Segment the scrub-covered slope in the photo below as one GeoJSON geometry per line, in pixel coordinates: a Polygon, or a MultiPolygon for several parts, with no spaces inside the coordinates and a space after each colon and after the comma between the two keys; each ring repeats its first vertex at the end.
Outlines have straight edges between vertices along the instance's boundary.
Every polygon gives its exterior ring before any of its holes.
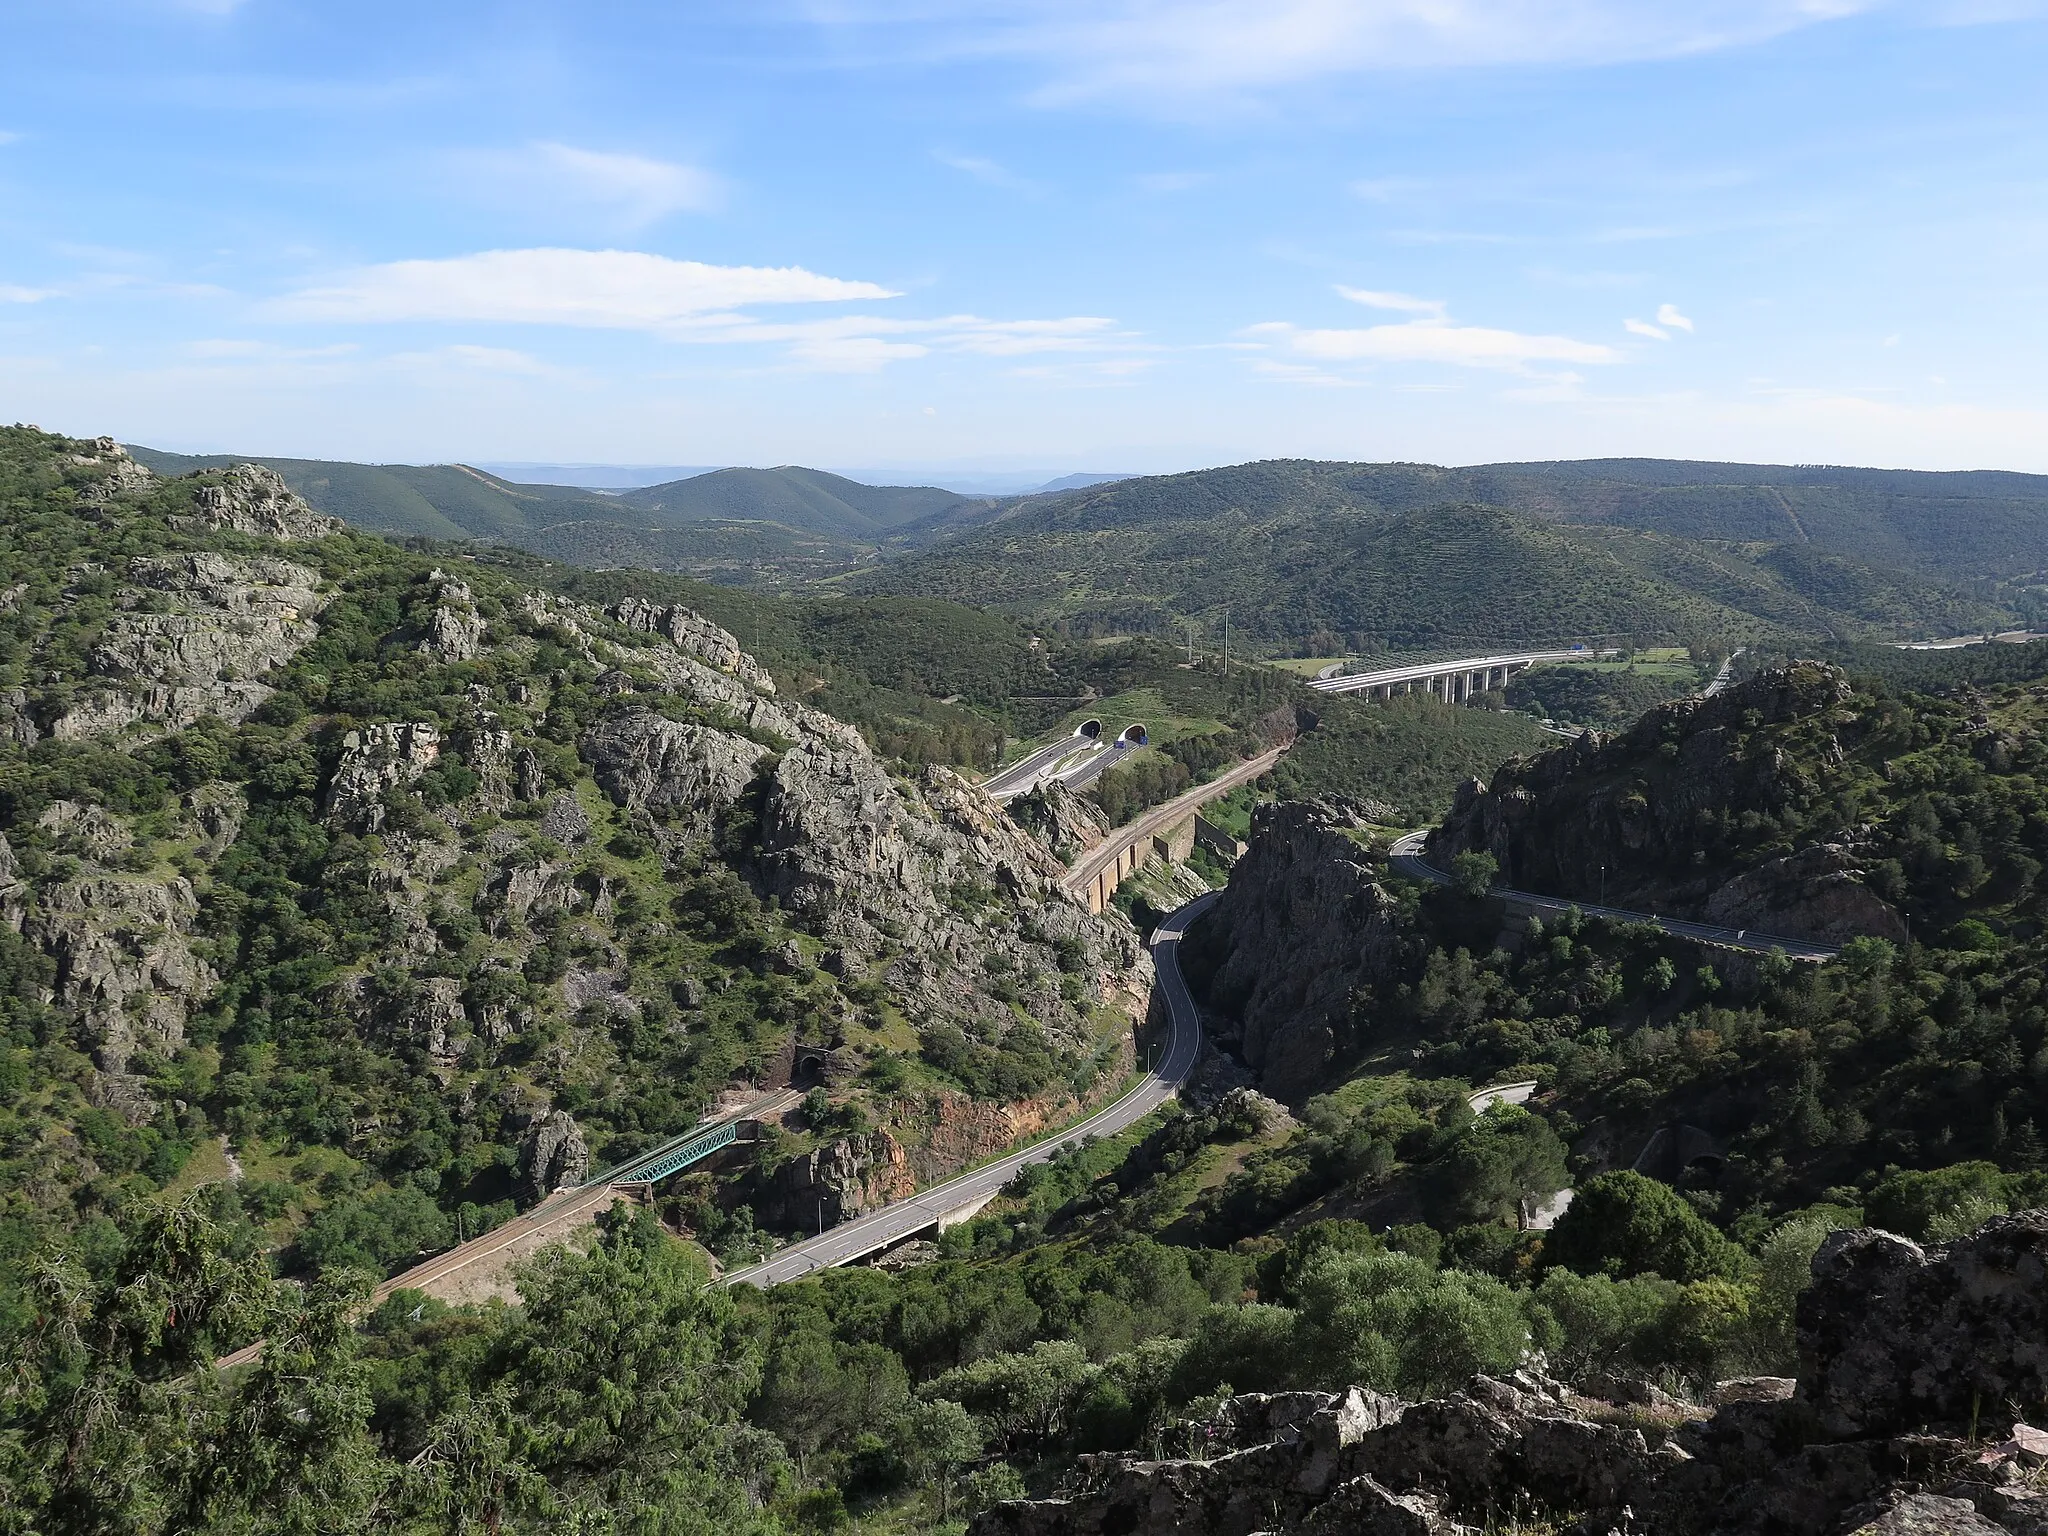
{"type": "Polygon", "coordinates": [[[1136,940],[1056,891],[1057,862],[946,768],[901,778],[844,722],[778,694],[774,680],[729,634],[688,609],[627,598],[603,607],[524,587],[484,565],[438,566],[316,515],[271,472],[249,466],[161,482],[115,446],[0,430],[0,1082],[5,1084],[0,1260],[45,1228],[101,1223],[142,1193],[240,1167],[246,1193],[310,1264],[342,1255],[391,1265],[565,1181],[685,1127],[727,1086],[764,1079],[795,1036],[833,1050],[838,1098],[867,1098],[903,1142],[971,1113],[968,1098],[1032,1099],[1050,1114],[1128,1053],[1128,1017],[1101,1005],[1144,992],[1136,940]],[[893,1055],[869,1090],[851,1076],[893,1055]]]}

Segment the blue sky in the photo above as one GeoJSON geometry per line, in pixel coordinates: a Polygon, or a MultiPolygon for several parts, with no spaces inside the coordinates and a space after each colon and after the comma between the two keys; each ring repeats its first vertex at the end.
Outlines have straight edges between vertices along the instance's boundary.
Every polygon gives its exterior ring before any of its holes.
{"type": "Polygon", "coordinates": [[[1980,0],[864,0],[474,4],[456,0],[0,0],[0,417],[168,447],[376,459],[818,464],[858,470],[1162,470],[1277,456],[1464,461],[1624,454],[2048,471],[2048,22],[2041,5],[1980,0]]]}

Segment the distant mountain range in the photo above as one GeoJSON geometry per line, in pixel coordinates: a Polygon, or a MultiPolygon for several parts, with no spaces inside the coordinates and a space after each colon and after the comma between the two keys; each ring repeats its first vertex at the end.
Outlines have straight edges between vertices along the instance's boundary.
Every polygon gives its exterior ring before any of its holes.
{"type": "MultiPolygon", "coordinates": [[[[1164,476],[1072,475],[1031,496],[971,496],[932,486],[878,486],[807,467],[709,469],[652,485],[599,490],[513,480],[465,465],[410,466],[264,458],[316,508],[381,533],[499,542],[588,567],[679,571],[726,585],[787,590],[828,582],[853,591],[952,598],[1090,632],[1168,632],[1186,615],[1231,609],[1236,629],[1270,643],[1348,651],[1641,634],[1736,642],[1767,633],[1838,641],[1886,639],[2048,621],[2048,477],[1998,472],[1941,473],[1623,459],[1474,466],[1271,461],[1164,476]]],[[[135,457],[166,474],[236,462],[136,448],[135,457]]]]}
{"type": "Polygon", "coordinates": [[[1471,467],[1278,461],[1128,480],[1060,495],[951,511],[928,546],[854,576],[855,590],[981,602],[1088,632],[1170,630],[1182,615],[1205,614],[1215,628],[1226,605],[1244,634],[1313,650],[1402,649],[1632,635],[1738,642],[1767,631],[1837,641],[1966,631],[2038,617],[2048,605],[2048,477],[1991,472],[1953,474],[1638,460],[1604,460],[1471,467]]]}

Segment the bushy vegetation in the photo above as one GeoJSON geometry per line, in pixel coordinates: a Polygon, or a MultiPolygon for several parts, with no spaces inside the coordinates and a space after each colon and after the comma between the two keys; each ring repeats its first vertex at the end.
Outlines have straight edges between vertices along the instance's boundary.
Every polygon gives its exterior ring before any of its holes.
{"type": "Polygon", "coordinates": [[[1426,695],[1409,695],[1386,701],[1368,701],[1338,696],[1321,701],[1318,728],[1303,735],[1273,772],[1272,784],[1280,798],[1344,798],[1386,806],[1407,821],[1422,821],[1446,809],[1456,786],[1467,778],[1488,776],[1505,759],[1533,753],[1555,743],[1528,716],[1445,704],[1426,695]]]}

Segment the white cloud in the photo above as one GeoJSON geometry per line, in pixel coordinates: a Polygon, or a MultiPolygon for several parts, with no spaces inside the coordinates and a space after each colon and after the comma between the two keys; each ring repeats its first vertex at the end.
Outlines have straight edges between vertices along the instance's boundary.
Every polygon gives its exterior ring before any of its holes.
{"type": "Polygon", "coordinates": [[[0,130],[0,147],[11,145],[19,142],[23,139],[24,135],[16,131],[0,130]]]}
{"type": "Polygon", "coordinates": [[[1269,337],[1297,355],[1332,362],[1428,363],[1525,371],[1530,364],[1560,362],[1602,364],[1620,361],[1620,354],[1610,347],[1562,336],[1528,334],[1497,328],[1459,325],[1443,320],[1421,320],[1359,329],[1299,329],[1281,322],[1252,327],[1248,334],[1269,337]]]}
{"type": "Polygon", "coordinates": [[[900,35],[902,49],[928,57],[1007,56],[1039,60],[1051,68],[1053,97],[1129,93],[1155,97],[1252,89],[1370,70],[1535,64],[1602,64],[1701,53],[1749,43],[1869,9],[1878,0],[1670,0],[1654,5],[1635,0],[1177,0],[810,0],[808,8],[820,23],[900,35]]]}
{"type": "Polygon", "coordinates": [[[0,303],[30,304],[55,296],[57,291],[52,289],[39,289],[10,284],[0,284],[0,303]]]}
{"type": "Polygon", "coordinates": [[[1668,332],[1656,325],[1634,318],[1627,318],[1623,323],[1626,330],[1632,334],[1667,342],[1670,338],[1668,332]]]}
{"type": "Polygon", "coordinates": [[[935,352],[1009,358],[1053,354],[1097,353],[1130,348],[1135,338],[1117,329],[1114,321],[1100,317],[1005,321],[962,315],[928,318],[853,316],[798,322],[761,322],[744,315],[705,316],[683,339],[712,343],[779,344],[797,361],[827,371],[872,372],[890,362],[921,357],[935,352]]]}
{"type": "Polygon", "coordinates": [[[1678,310],[1677,306],[1667,303],[1660,306],[1656,318],[1659,325],[1683,330],[1689,333],[1694,332],[1694,322],[1678,310]]]}
{"type": "Polygon", "coordinates": [[[1422,298],[1398,292],[1358,289],[1336,284],[1336,291],[1347,300],[1370,307],[1399,312],[1442,317],[1446,307],[1443,301],[1422,298]]]}
{"type": "Polygon", "coordinates": [[[353,322],[456,321],[538,324],[666,332],[738,305],[829,302],[896,297],[893,291],[869,282],[838,279],[795,267],[720,266],[631,251],[542,248],[493,251],[446,259],[401,261],[357,269],[326,285],[309,287],[271,302],[264,310],[275,319],[353,322]]]}
{"type": "Polygon", "coordinates": [[[556,213],[564,209],[595,211],[627,229],[640,229],[679,212],[709,212],[722,205],[725,188],[720,177],[697,167],[631,153],[592,150],[555,142],[537,142],[512,151],[461,152],[452,157],[453,173],[473,191],[481,191],[488,201],[556,213]]]}

